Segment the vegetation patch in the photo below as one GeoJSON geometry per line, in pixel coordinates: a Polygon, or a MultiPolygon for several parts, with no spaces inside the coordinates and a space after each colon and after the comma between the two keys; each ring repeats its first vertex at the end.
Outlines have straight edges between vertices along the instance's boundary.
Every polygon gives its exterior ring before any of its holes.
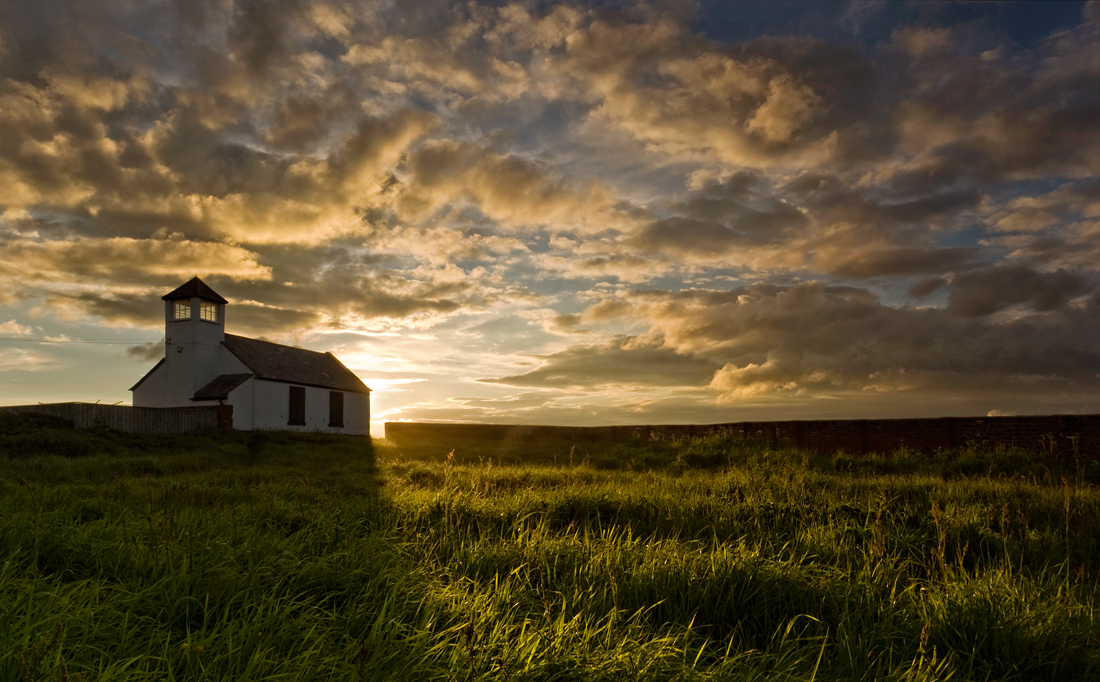
{"type": "Polygon", "coordinates": [[[6,425],[0,444],[0,680],[186,679],[419,680],[1090,680],[1100,677],[1100,631],[1095,620],[1100,577],[1100,494],[1095,463],[973,448],[926,457],[909,452],[862,458],[779,451],[718,436],[670,443],[475,442],[406,444],[318,434],[211,434],[160,436],[74,430],[61,423],[23,421],[6,425]]]}

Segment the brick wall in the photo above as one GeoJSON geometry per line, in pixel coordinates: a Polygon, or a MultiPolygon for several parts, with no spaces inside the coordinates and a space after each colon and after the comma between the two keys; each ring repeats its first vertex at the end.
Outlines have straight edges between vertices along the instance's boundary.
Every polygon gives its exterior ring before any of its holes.
{"type": "Polygon", "coordinates": [[[903,447],[927,453],[942,449],[960,448],[972,443],[986,447],[1011,446],[1031,451],[1065,455],[1100,456],[1100,415],[1054,415],[1050,416],[976,417],[955,417],[924,419],[826,420],[743,422],[702,425],[668,425],[577,427],[520,425],[386,422],[386,438],[396,441],[420,437],[467,437],[505,439],[549,437],[567,440],[598,441],[658,440],[697,437],[721,432],[774,447],[792,446],[827,453],[843,450],[852,454],[887,453],[903,447]]]}

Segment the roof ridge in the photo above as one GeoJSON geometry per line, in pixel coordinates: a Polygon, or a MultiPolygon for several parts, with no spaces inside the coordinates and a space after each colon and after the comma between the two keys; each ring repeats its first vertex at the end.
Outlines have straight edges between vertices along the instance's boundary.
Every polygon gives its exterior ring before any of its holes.
{"type": "Polygon", "coordinates": [[[332,353],[328,351],[317,351],[302,347],[289,345],[276,342],[233,334],[225,333],[224,336],[229,337],[231,336],[240,339],[256,343],[261,343],[292,349],[298,351],[303,351],[323,355],[325,354],[332,355],[332,353]]]}
{"type": "Polygon", "coordinates": [[[218,303],[227,304],[228,301],[203,282],[197,275],[179,287],[161,297],[164,300],[168,301],[172,300],[187,299],[194,297],[204,298],[218,303]]]}

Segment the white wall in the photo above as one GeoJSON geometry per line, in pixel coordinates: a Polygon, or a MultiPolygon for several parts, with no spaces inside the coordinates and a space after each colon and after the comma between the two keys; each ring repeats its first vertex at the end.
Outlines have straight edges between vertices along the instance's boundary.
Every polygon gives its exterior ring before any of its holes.
{"type": "Polygon", "coordinates": [[[167,364],[161,364],[133,390],[132,405],[136,407],[171,407],[179,405],[168,372],[167,364]]]}
{"type": "Polygon", "coordinates": [[[370,394],[345,392],[344,403],[344,421],[345,427],[341,432],[361,435],[370,434],[370,394]]]}
{"type": "Polygon", "coordinates": [[[197,391],[221,374],[251,372],[221,345],[224,338],[224,305],[217,304],[217,321],[200,320],[201,299],[193,297],[190,302],[193,317],[183,320],[174,320],[174,301],[165,301],[165,362],[133,392],[133,405],[141,407],[189,407],[201,404],[218,404],[207,401],[197,403],[190,399],[197,391]],[[232,371],[222,371],[222,366],[232,367],[232,371]]]}
{"type": "MultiPolygon", "coordinates": [[[[255,386],[258,381],[254,378],[250,378],[231,392],[225,403],[233,406],[233,428],[239,430],[254,430],[255,426],[255,386]]],[[[223,372],[227,374],[242,373],[246,372],[223,372]]]]}
{"type": "Polygon", "coordinates": [[[220,352],[217,359],[215,375],[248,374],[252,373],[250,369],[224,346],[219,346],[220,352]]]}
{"type": "Polygon", "coordinates": [[[174,344],[166,344],[166,363],[161,368],[166,376],[166,381],[163,386],[164,393],[162,399],[169,404],[161,406],[183,407],[195,405],[190,399],[197,391],[218,376],[213,373],[213,367],[208,358],[209,354],[201,344],[192,343],[174,344]]]}
{"type": "MultiPolygon", "coordinates": [[[[289,413],[289,388],[294,384],[254,379],[245,384],[253,384],[254,402],[252,429],[322,432],[352,434],[369,434],[369,395],[349,392],[344,392],[344,427],[329,427],[329,390],[305,385],[305,425],[291,425],[287,424],[289,413]]],[[[234,428],[245,428],[237,424],[235,406],[234,411],[234,428]]],[[[232,398],[238,392],[234,390],[232,398]]]]}
{"type": "MultiPolygon", "coordinates": [[[[217,401],[191,401],[192,396],[216,377],[225,374],[251,374],[250,370],[222,345],[215,347],[204,344],[174,344],[166,346],[167,360],[134,391],[132,404],[137,407],[186,407],[217,404],[217,401]],[[212,354],[216,353],[215,357],[202,360],[196,356],[212,354]]],[[[247,420],[251,421],[252,401],[250,396],[247,400],[247,420]]],[[[231,398],[235,398],[243,386],[232,393],[231,398]]],[[[238,408],[232,400],[228,402],[235,405],[235,423],[238,408]]]]}
{"type": "MultiPolygon", "coordinates": [[[[133,392],[132,404],[136,407],[188,407],[196,405],[190,399],[195,393],[196,374],[195,369],[196,343],[167,345],[165,363],[159,365],[133,392]]],[[[213,379],[213,375],[207,382],[213,379]]]]}
{"type": "MultiPolygon", "coordinates": [[[[326,432],[362,435],[369,433],[370,411],[369,394],[344,392],[344,428],[329,427],[329,389],[305,386],[305,425],[287,425],[289,410],[289,388],[292,384],[251,378],[232,391],[225,403],[233,406],[233,428],[240,430],[261,430],[326,432]]],[[[219,401],[192,401],[189,394],[181,401],[173,392],[174,385],[166,369],[166,365],[162,365],[134,391],[133,405],[145,407],[164,407],[217,405],[219,401]]],[[[228,361],[223,374],[246,373],[228,361]]]]}

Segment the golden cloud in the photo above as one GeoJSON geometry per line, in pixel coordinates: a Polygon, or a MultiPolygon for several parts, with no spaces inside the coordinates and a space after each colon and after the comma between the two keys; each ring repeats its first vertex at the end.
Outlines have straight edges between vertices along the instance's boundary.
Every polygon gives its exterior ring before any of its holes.
{"type": "Polygon", "coordinates": [[[395,203],[398,213],[407,219],[422,219],[451,202],[469,202],[505,229],[518,230],[545,225],[553,230],[592,233],[623,228],[631,223],[629,216],[615,208],[615,195],[598,182],[575,183],[553,175],[548,169],[516,156],[499,154],[487,148],[450,140],[429,141],[410,154],[404,166],[407,175],[398,192],[395,203]]]}
{"type": "Polygon", "coordinates": [[[169,277],[188,278],[198,272],[215,272],[231,278],[268,280],[271,276],[271,268],[258,264],[255,254],[243,248],[215,242],[200,242],[154,239],[107,238],[95,239],[35,241],[27,239],[0,242],[0,275],[24,281],[85,282],[99,278],[110,280],[121,275],[136,276],[149,280],[162,280],[169,277]]]}

